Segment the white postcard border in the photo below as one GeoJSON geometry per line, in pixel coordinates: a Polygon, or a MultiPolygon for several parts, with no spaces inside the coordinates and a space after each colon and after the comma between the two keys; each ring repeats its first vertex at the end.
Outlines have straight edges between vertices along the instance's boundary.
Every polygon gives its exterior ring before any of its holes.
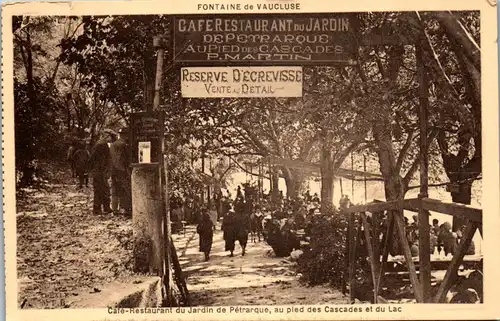
{"type": "MultiPolygon", "coordinates": [[[[393,11],[432,10],[481,10],[481,37],[483,125],[483,176],[484,246],[485,257],[484,266],[484,277],[485,303],[478,305],[424,304],[402,304],[403,313],[370,313],[338,314],[334,313],[275,314],[172,314],[110,315],[106,309],[68,310],[19,310],[17,306],[16,249],[16,219],[14,149],[13,69],[11,19],[12,15],[67,15],[142,14],[219,13],[197,11],[197,3],[213,3],[213,1],[169,1],[137,1],[54,3],[3,4],[2,16],[3,46],[2,54],[3,118],[3,185],[5,241],[6,307],[8,320],[155,320],[189,319],[206,320],[230,320],[313,319],[317,320],[338,319],[350,320],[359,319],[373,320],[384,319],[416,319],[420,320],[441,319],[459,319],[466,320],[482,318],[500,318],[500,308],[497,302],[499,279],[500,256],[497,251],[500,246],[499,166],[498,77],[497,32],[497,8],[487,1],[451,0],[441,1],[421,0],[410,5],[402,1],[372,1],[366,0],[341,2],[324,0],[294,1],[301,4],[301,11],[289,11],[287,13],[330,12],[393,11]]],[[[224,4],[235,3],[256,3],[256,1],[233,0],[235,1],[217,1],[224,4]]],[[[243,10],[234,13],[265,13],[265,11],[243,10]]],[[[289,3],[289,1],[269,1],[263,0],[259,3],[289,3]]]]}

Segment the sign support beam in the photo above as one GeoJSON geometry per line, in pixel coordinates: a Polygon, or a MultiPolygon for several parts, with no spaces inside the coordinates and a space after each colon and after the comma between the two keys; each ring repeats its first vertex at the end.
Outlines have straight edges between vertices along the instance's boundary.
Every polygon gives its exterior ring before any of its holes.
{"type": "MultiPolygon", "coordinates": [[[[421,44],[417,42],[415,46],[417,63],[417,71],[419,86],[419,111],[420,133],[420,187],[419,200],[428,197],[428,143],[427,139],[428,125],[428,107],[429,103],[428,98],[428,82],[424,68],[423,53],[421,44]]],[[[418,215],[419,239],[420,284],[421,283],[424,302],[431,302],[431,266],[430,257],[431,253],[430,246],[430,237],[429,212],[420,205],[418,215]]]]}
{"type": "MultiPolygon", "coordinates": [[[[170,221],[164,217],[164,213],[168,211],[164,203],[163,161],[164,149],[163,117],[157,117],[159,109],[162,81],[164,54],[164,47],[162,38],[154,38],[154,46],[157,51],[157,64],[154,101],[152,106],[147,104],[145,113],[132,114],[132,149],[136,150],[139,141],[151,143],[150,157],[144,157],[133,164],[132,175],[132,206],[134,245],[134,258],[136,271],[145,271],[156,274],[161,277],[165,288],[167,303],[171,299],[169,267],[169,259],[166,260],[168,245],[165,238],[166,229],[170,221]]],[[[142,152],[138,150],[137,154],[142,152]]]]}

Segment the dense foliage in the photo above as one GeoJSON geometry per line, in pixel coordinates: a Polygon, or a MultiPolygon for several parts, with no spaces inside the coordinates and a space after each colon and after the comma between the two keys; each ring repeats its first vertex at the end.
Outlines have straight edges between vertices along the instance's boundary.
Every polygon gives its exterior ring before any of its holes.
{"type": "Polygon", "coordinates": [[[311,240],[309,249],[305,250],[298,262],[298,271],[303,274],[303,279],[312,285],[327,283],[340,287],[342,279],[345,275],[346,236],[345,232],[346,222],[343,216],[337,215],[328,216],[326,215],[316,216],[311,224],[310,229],[311,240]]]}
{"type": "MultiPolygon", "coordinates": [[[[344,281],[348,281],[347,259],[347,221],[345,217],[332,208],[327,214],[322,214],[314,217],[307,229],[310,236],[310,243],[298,260],[297,271],[302,274],[302,280],[311,285],[317,285],[327,283],[338,288],[342,286],[344,281]]],[[[371,280],[369,265],[366,259],[366,250],[364,244],[360,243],[357,252],[357,280],[363,288],[369,287],[371,280]]]]}
{"type": "MultiPolygon", "coordinates": [[[[38,94],[36,102],[37,108],[33,108],[28,97],[28,91],[27,84],[19,82],[16,78],[14,82],[14,98],[15,106],[16,168],[21,168],[33,174],[38,170],[37,159],[44,159],[49,155],[64,155],[65,150],[65,146],[52,143],[59,140],[58,133],[61,124],[56,116],[60,108],[60,102],[57,98],[57,94],[52,87],[48,86],[36,77],[33,82],[33,88],[38,94]]],[[[27,175],[23,177],[24,186],[32,183],[33,175],[27,175]]]]}

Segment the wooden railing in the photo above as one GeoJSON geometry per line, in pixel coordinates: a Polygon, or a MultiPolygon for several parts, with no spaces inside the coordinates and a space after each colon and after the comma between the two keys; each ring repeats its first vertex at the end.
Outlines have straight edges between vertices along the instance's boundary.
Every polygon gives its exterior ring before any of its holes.
{"type": "MultiPolygon", "coordinates": [[[[385,272],[383,268],[387,264],[389,249],[393,241],[394,229],[396,227],[398,236],[408,270],[410,279],[417,302],[432,302],[439,303],[444,302],[447,294],[453,284],[455,277],[475,233],[478,228],[482,237],[482,210],[461,204],[443,202],[438,200],[427,198],[420,199],[409,199],[385,202],[375,201],[369,204],[352,206],[342,210],[344,214],[348,215],[347,250],[346,270],[348,270],[351,302],[354,300],[353,294],[355,285],[356,257],[356,251],[363,233],[370,261],[370,266],[374,290],[374,302],[378,304],[380,284],[385,272]],[[435,296],[430,300],[431,296],[430,289],[423,289],[422,283],[426,281],[430,284],[430,280],[420,280],[415,266],[406,236],[403,210],[418,212],[420,209],[461,217],[467,220],[466,228],[462,239],[449,265],[444,278],[435,296]],[[381,254],[379,236],[381,231],[378,230],[380,217],[383,212],[387,212],[387,220],[384,242],[381,254]],[[359,215],[358,230],[355,234],[355,215],[359,215]],[[367,217],[367,211],[372,214],[371,225],[367,217]],[[373,240],[374,236],[378,239],[373,240]]],[[[431,255],[430,247],[419,245],[420,257],[431,255]]],[[[420,263],[419,270],[430,269],[430,259],[420,263]]],[[[425,234],[430,239],[429,228],[425,229],[419,225],[419,234],[425,234]]]]}

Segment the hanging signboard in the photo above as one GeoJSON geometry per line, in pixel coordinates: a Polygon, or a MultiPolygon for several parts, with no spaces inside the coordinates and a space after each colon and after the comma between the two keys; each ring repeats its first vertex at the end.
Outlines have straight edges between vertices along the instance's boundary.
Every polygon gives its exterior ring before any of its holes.
{"type": "Polygon", "coordinates": [[[263,97],[302,97],[302,67],[271,67],[199,67],[181,68],[181,89],[182,97],[187,98],[229,98],[236,97],[240,98],[263,97]]]}
{"type": "Polygon", "coordinates": [[[244,15],[191,16],[174,17],[173,57],[175,63],[204,63],[208,62],[234,64],[245,62],[251,62],[298,65],[329,63],[346,63],[351,61],[356,42],[354,36],[355,25],[353,20],[347,13],[328,13],[318,14],[244,15]]]}
{"type": "Polygon", "coordinates": [[[160,111],[155,111],[153,112],[144,112],[132,113],[131,116],[130,130],[132,151],[132,163],[140,163],[144,164],[151,163],[159,163],[161,160],[161,150],[162,138],[164,134],[164,113],[160,111]]]}

